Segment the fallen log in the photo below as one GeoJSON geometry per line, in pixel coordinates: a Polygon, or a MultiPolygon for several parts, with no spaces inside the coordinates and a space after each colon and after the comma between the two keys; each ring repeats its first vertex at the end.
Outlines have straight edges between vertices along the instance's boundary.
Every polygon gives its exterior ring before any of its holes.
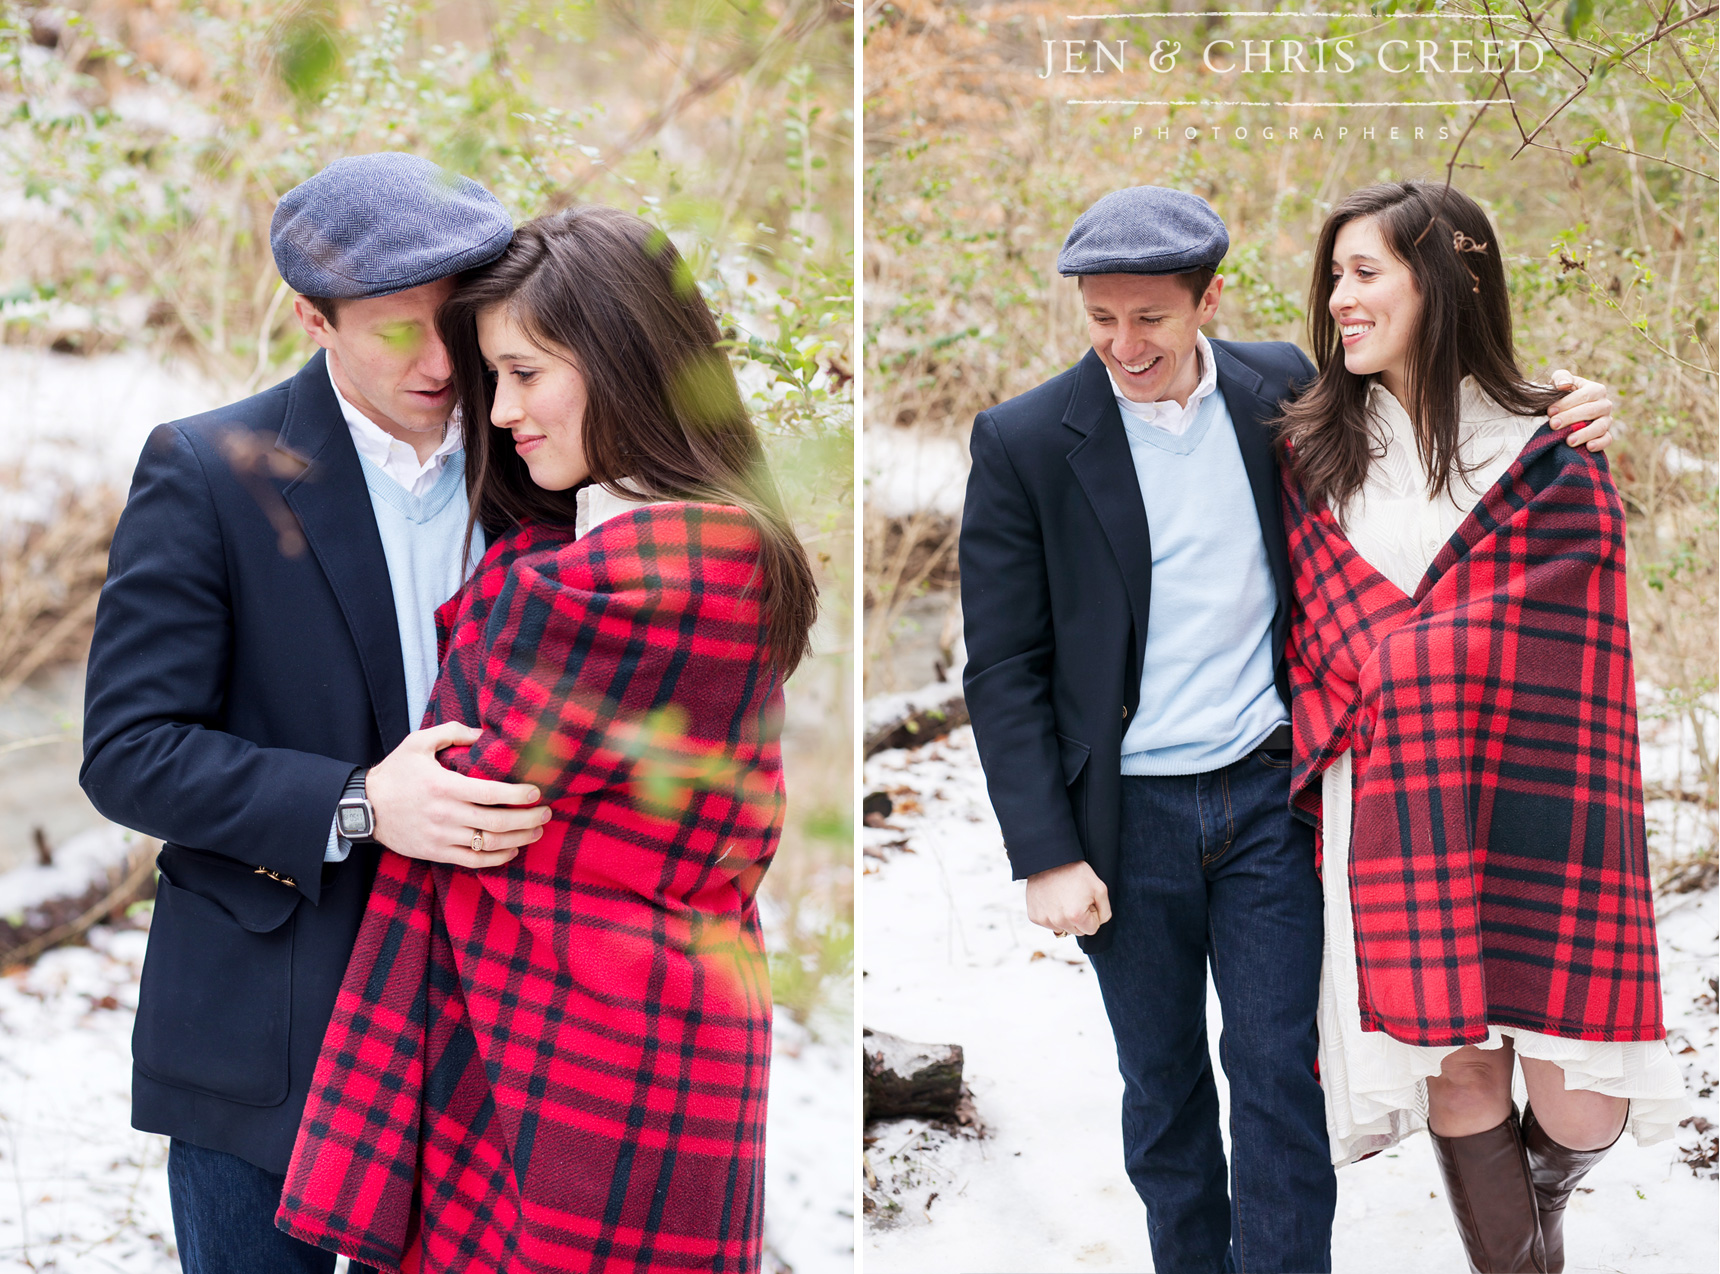
{"type": "Polygon", "coordinates": [[[963,1049],[957,1044],[930,1045],[911,1042],[887,1033],[866,1029],[863,1033],[863,1076],[864,1112],[865,1120],[914,1118],[971,1122],[964,1118],[963,1049]]]}
{"type": "Polygon", "coordinates": [[[4,914],[0,916],[0,971],[27,963],[54,946],[76,940],[98,923],[123,921],[132,904],[153,898],[155,891],[155,860],[161,844],[150,838],[138,837],[123,843],[100,832],[84,836],[81,854],[68,863],[54,863],[51,850],[44,855],[49,861],[1,877],[9,888],[0,888],[4,914]],[[21,892],[27,900],[21,904],[9,895],[21,892]],[[26,875],[40,877],[40,882],[21,878],[26,875]]]}
{"type": "Polygon", "coordinates": [[[910,694],[890,697],[889,701],[869,711],[863,751],[867,757],[886,749],[919,747],[970,723],[963,693],[959,686],[946,683],[934,683],[910,694]]]}

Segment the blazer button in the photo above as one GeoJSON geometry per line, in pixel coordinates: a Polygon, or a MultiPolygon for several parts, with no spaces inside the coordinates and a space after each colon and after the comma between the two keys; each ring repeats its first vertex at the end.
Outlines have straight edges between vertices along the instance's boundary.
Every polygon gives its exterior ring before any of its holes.
{"type": "Polygon", "coordinates": [[[1129,710],[1125,704],[1122,708],[1122,718],[1126,720],[1128,716],[1129,710]]]}

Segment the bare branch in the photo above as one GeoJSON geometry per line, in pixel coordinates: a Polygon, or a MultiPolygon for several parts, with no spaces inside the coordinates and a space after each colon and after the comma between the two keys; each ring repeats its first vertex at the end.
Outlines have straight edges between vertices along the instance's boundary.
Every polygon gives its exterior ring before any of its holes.
{"type": "Polygon", "coordinates": [[[1623,52],[1613,55],[1621,59],[1630,55],[1651,44],[1655,43],[1683,27],[1713,15],[1720,9],[1720,5],[1710,5],[1705,9],[1663,29],[1657,29],[1655,33],[1623,52]]]}
{"type": "MultiPolygon", "coordinates": [[[[1694,175],[1713,183],[1720,184],[1720,176],[1693,168],[1663,156],[1648,156],[1603,140],[1594,144],[1599,148],[1614,151],[1622,155],[1640,158],[1649,162],[1666,165],[1694,175]]],[[[1582,153],[1554,143],[1526,142],[1525,147],[1529,146],[1561,154],[1575,156],[1582,153]]],[[[1521,148],[1513,154],[1521,153],[1521,148]]]]}
{"type": "MultiPolygon", "coordinates": [[[[792,6],[762,43],[755,48],[742,49],[716,70],[689,82],[683,90],[635,128],[604,161],[604,166],[613,166],[613,161],[631,153],[652,139],[688,108],[719,90],[736,78],[751,71],[784,44],[794,44],[804,39],[830,19],[832,11],[821,2],[806,6],[806,11],[795,17],[792,6]]],[[[554,206],[563,207],[577,199],[579,194],[598,174],[598,165],[594,165],[585,175],[569,183],[552,201],[554,206]]],[[[668,51],[659,51],[676,66],[678,76],[689,70],[668,51]]]]}
{"type": "MultiPolygon", "coordinates": [[[[1454,171],[1460,154],[1464,145],[1491,103],[1490,101],[1478,110],[1454,146],[1450,160],[1447,165],[1446,188],[1450,188],[1454,171]]],[[[1487,97],[1491,100],[1495,95],[1495,90],[1505,87],[1506,75],[1502,68],[1497,75],[1494,89],[1488,90],[1487,97]]]]}
{"type": "Polygon", "coordinates": [[[1710,95],[1702,77],[1691,67],[1682,50],[1676,41],[1669,41],[1668,46],[1676,57],[1705,103],[1711,115],[1720,116],[1720,110],[1717,110],[1715,99],[1710,95]]]}
{"type": "Polygon", "coordinates": [[[1584,81],[1528,135],[1524,137],[1522,143],[1512,156],[1513,159],[1534,142],[1535,138],[1539,136],[1556,117],[1586,92],[1589,85],[1586,76],[1584,81]]]}

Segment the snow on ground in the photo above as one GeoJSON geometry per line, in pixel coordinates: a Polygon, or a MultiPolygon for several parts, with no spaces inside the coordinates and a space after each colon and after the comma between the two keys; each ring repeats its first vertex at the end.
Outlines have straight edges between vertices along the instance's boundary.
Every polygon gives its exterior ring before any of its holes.
{"type": "Polygon", "coordinates": [[[58,899],[78,897],[99,883],[105,883],[112,869],[122,864],[136,841],[135,834],[111,824],[105,824],[76,836],[54,849],[51,865],[32,863],[0,874],[0,920],[18,923],[43,904],[58,899]]]}
{"type": "MultiPolygon", "coordinates": [[[[865,1026],[917,1041],[963,1045],[966,1078],[989,1135],[976,1139],[905,1120],[870,1127],[867,1165],[877,1179],[862,1254],[868,1274],[975,1269],[991,1271],[1147,1270],[1151,1265],[1143,1208],[1123,1171],[1119,1123],[1121,1081],[1096,979],[1072,938],[1060,940],[1027,922],[1021,884],[1013,885],[968,728],[920,749],[880,753],[867,764],[867,791],[890,790],[896,805],[886,827],[867,828],[863,921],[865,1026]]],[[[1567,1230],[1570,1273],[1687,1274],[1715,1267],[1720,1190],[1712,1176],[1694,1177],[1674,1142],[1640,1149],[1626,1139],[1590,1176],[1569,1207],[1567,1230]]],[[[1426,1137],[1416,1136],[1390,1153],[1340,1171],[1333,1258],[1337,1274],[1374,1274],[1388,1265],[1397,1274],[1446,1274],[1465,1265],[1426,1137]]],[[[1660,938],[1668,1024],[1690,1083],[1693,1112],[1716,1122],[1716,891],[1662,898],[1660,938]]],[[[1209,1023],[1221,1098],[1228,1101],[1216,1047],[1221,1014],[1209,991],[1209,1023]]],[[[1690,1127],[1681,1144],[1695,1146],[1698,1133],[1690,1127]]]]}
{"type": "Polygon", "coordinates": [[[791,1274],[850,1274],[855,1269],[854,1222],[855,1049],[847,1023],[817,1039],[779,1013],[774,1036],[767,1134],[765,1232],[767,1247],[791,1274]]]}
{"type": "MultiPolygon", "coordinates": [[[[76,781],[82,756],[81,732],[84,667],[80,660],[40,670],[10,696],[0,700],[0,874],[38,858],[35,832],[39,828],[56,855],[71,839],[103,823],[76,781]]],[[[10,906],[0,897],[0,919],[9,914],[10,906]]]]}
{"type": "Polygon", "coordinates": [[[7,385],[6,406],[0,413],[0,477],[9,469],[17,475],[17,489],[5,490],[5,519],[12,522],[42,516],[52,507],[52,495],[71,484],[104,485],[123,494],[149,432],[155,425],[213,408],[231,398],[188,368],[165,366],[147,350],[135,349],[88,357],[0,345],[0,380],[7,385]]]}
{"type": "Polygon", "coordinates": [[[944,679],[931,681],[914,690],[875,695],[864,701],[864,727],[867,735],[917,714],[940,706],[961,695],[960,672],[965,660],[965,648],[959,665],[949,671],[944,679]]]}
{"type": "MultiPolygon", "coordinates": [[[[165,1172],[167,1140],[129,1128],[130,1039],[147,932],[95,929],[88,945],[50,950],[34,965],[0,979],[0,1274],[113,1271],[125,1274],[171,1274],[178,1270],[165,1172]]],[[[846,1274],[853,1269],[853,1190],[854,1080],[852,1043],[833,1031],[817,1040],[782,1014],[776,1026],[769,1114],[765,1238],[776,1269],[802,1274],[846,1274]]]]}
{"type": "Polygon", "coordinates": [[[866,506],[888,517],[907,517],[917,513],[954,517],[961,513],[969,465],[965,440],[951,435],[887,426],[871,426],[864,431],[866,506]]]}
{"type": "Polygon", "coordinates": [[[127,1274],[167,1274],[180,1268],[172,1253],[172,1231],[165,1172],[166,1140],[129,1128],[130,1036],[146,933],[99,928],[91,933],[91,946],[52,950],[26,971],[0,979],[0,1271],[123,1271],[127,1274]]]}

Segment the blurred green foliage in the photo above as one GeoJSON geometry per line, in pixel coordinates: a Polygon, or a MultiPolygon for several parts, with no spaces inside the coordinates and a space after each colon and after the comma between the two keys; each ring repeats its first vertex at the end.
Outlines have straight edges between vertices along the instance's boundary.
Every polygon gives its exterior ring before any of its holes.
{"type": "Polygon", "coordinates": [[[818,1026],[820,1014],[828,1014],[846,991],[851,991],[854,954],[854,934],[852,922],[844,917],[827,920],[809,932],[806,939],[792,946],[772,950],[769,955],[772,994],[777,1007],[803,1024],[818,1026]]]}
{"type": "Polygon", "coordinates": [[[282,83],[299,103],[311,106],[322,100],[338,81],[342,68],[342,52],[333,13],[307,7],[291,14],[280,24],[274,52],[274,60],[282,83]]]}

